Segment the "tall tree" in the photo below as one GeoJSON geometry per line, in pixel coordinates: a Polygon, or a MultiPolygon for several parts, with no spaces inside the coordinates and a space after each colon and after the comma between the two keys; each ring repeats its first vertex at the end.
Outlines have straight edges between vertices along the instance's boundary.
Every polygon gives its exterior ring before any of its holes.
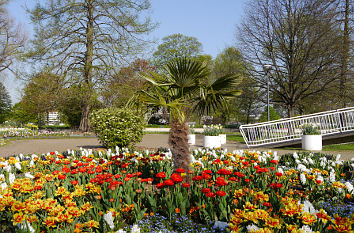
{"type": "Polygon", "coordinates": [[[58,111],[62,91],[65,85],[64,78],[60,76],[50,73],[48,70],[44,70],[32,76],[30,80],[26,85],[23,90],[22,105],[25,111],[33,115],[37,115],[40,119],[42,115],[51,111],[58,111]]]}
{"type": "Polygon", "coordinates": [[[24,107],[24,103],[21,101],[12,106],[11,111],[8,118],[15,122],[17,126],[22,126],[23,124],[30,123],[38,123],[38,115],[34,115],[31,113],[26,111],[24,107]]]}
{"type": "Polygon", "coordinates": [[[109,82],[105,85],[100,93],[102,97],[104,105],[110,107],[124,107],[131,97],[138,91],[144,88],[144,84],[147,82],[138,75],[142,72],[152,71],[155,70],[155,66],[150,65],[148,61],[143,59],[137,59],[126,67],[122,67],[117,74],[113,76],[109,82]]]}
{"type": "Polygon", "coordinates": [[[119,67],[124,59],[133,52],[140,51],[143,40],[138,37],[147,33],[153,29],[155,25],[151,22],[146,12],[150,7],[149,0],[79,0],[75,1],[67,0],[51,0],[41,4],[39,3],[34,9],[29,11],[32,20],[35,26],[35,38],[33,41],[33,50],[27,55],[35,61],[43,61],[55,67],[56,71],[61,73],[65,76],[71,78],[74,83],[77,83],[87,90],[86,95],[82,110],[82,114],[79,129],[83,131],[89,130],[89,126],[88,117],[92,106],[94,89],[98,84],[100,79],[113,74],[116,67],[119,67]]]}
{"type": "Polygon", "coordinates": [[[22,31],[20,26],[15,24],[13,19],[9,15],[5,7],[9,0],[0,0],[0,72],[1,72],[7,69],[11,70],[11,66],[18,57],[21,54],[27,38],[23,31],[22,31]]]}
{"type": "Polygon", "coordinates": [[[255,0],[249,2],[245,18],[238,29],[240,46],[247,62],[252,63],[251,70],[252,76],[257,82],[261,88],[266,89],[268,77],[269,78],[272,103],[277,102],[287,109],[288,116],[294,116],[296,107],[304,99],[309,98],[313,95],[325,91],[329,84],[338,79],[338,61],[340,53],[338,40],[339,36],[339,28],[335,22],[337,5],[331,0],[310,0],[306,1],[298,0],[255,0]],[[264,66],[270,64],[273,69],[267,77],[264,66]]]}
{"type": "Polygon", "coordinates": [[[11,100],[9,95],[4,85],[0,81],[0,124],[4,122],[8,116],[9,113],[11,108],[11,100]]]}
{"type": "Polygon", "coordinates": [[[351,67],[353,64],[353,56],[354,55],[350,54],[352,42],[351,37],[352,27],[349,26],[352,25],[352,21],[350,21],[350,14],[354,12],[350,12],[353,7],[351,5],[349,0],[342,0],[343,4],[340,5],[343,6],[338,8],[342,10],[341,19],[343,27],[342,37],[343,35],[342,44],[341,64],[340,79],[340,85],[339,87],[341,91],[339,93],[341,105],[343,107],[347,107],[348,104],[354,102],[354,98],[350,93],[354,86],[354,82],[350,79],[350,75],[353,67],[351,67]]]}
{"type": "MultiPolygon", "coordinates": [[[[171,60],[175,58],[181,57],[185,57],[194,58],[199,56],[202,52],[202,45],[196,37],[186,36],[180,33],[176,33],[162,38],[162,42],[154,53],[153,56],[155,65],[159,67],[167,63],[171,60]]],[[[209,58],[205,58],[206,60],[209,58]]]]}
{"type": "MultiPolygon", "coordinates": [[[[251,115],[255,115],[259,112],[260,108],[260,102],[258,96],[258,90],[256,87],[256,83],[251,79],[249,77],[247,73],[247,66],[250,66],[245,61],[240,51],[235,47],[228,47],[223,50],[216,58],[214,62],[213,71],[214,75],[219,76],[225,75],[231,73],[243,78],[239,88],[242,92],[241,94],[230,101],[230,109],[228,118],[235,117],[239,121],[245,122],[246,124],[250,123],[251,119],[251,115]]],[[[223,111],[224,116],[227,113],[223,111]]]]}

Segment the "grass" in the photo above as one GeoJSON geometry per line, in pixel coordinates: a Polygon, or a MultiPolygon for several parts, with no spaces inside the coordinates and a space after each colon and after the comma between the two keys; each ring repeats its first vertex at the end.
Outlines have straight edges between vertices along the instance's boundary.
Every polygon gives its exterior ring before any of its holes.
{"type": "Polygon", "coordinates": [[[236,141],[244,144],[245,143],[243,138],[241,134],[242,133],[236,132],[235,133],[229,134],[227,134],[227,140],[232,141],[236,141]]]}
{"type": "Polygon", "coordinates": [[[349,150],[354,150],[354,143],[347,143],[345,144],[336,144],[324,146],[323,149],[325,151],[332,151],[349,150]]]}
{"type": "MultiPolygon", "coordinates": [[[[344,144],[335,144],[323,146],[322,151],[354,151],[354,143],[348,143],[344,144]]],[[[303,149],[300,147],[282,147],[278,149],[290,150],[294,150],[298,151],[303,149]]]]}

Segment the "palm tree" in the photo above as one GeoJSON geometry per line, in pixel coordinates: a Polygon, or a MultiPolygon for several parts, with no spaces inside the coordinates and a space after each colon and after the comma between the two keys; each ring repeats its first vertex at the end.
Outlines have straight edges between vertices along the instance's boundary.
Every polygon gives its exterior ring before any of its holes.
{"type": "Polygon", "coordinates": [[[170,112],[170,122],[169,145],[171,150],[175,168],[182,168],[187,171],[190,167],[191,159],[187,136],[189,132],[189,128],[186,120],[189,113],[194,111],[201,115],[208,114],[217,109],[227,109],[226,100],[241,93],[235,89],[241,80],[232,74],[211,80],[210,77],[211,72],[203,63],[186,58],[177,58],[170,62],[157,72],[153,72],[143,73],[141,76],[151,84],[146,90],[140,91],[138,99],[149,106],[155,106],[162,107],[170,112]]]}

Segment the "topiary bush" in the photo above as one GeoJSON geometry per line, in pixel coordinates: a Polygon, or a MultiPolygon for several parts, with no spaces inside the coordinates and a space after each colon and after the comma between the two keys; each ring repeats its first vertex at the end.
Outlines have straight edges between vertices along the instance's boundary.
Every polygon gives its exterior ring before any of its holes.
{"type": "Polygon", "coordinates": [[[143,131],[145,127],[145,122],[143,116],[138,115],[133,111],[128,109],[122,108],[106,108],[93,111],[90,116],[90,121],[94,132],[98,137],[101,143],[106,147],[111,148],[116,146],[123,147],[131,147],[138,142],[142,141],[143,131]]]}

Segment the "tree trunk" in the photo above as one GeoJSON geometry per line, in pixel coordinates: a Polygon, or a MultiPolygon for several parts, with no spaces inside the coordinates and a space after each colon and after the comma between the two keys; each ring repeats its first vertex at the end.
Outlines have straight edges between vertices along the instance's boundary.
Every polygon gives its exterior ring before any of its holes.
{"type": "Polygon", "coordinates": [[[295,107],[293,105],[289,105],[287,106],[288,110],[288,117],[294,117],[295,113],[295,107]]]}
{"type": "Polygon", "coordinates": [[[85,91],[86,95],[82,112],[79,130],[83,132],[89,131],[90,127],[89,120],[89,116],[91,108],[91,94],[93,90],[92,83],[92,77],[93,51],[94,45],[93,41],[94,37],[94,25],[93,8],[94,10],[93,4],[93,0],[88,0],[87,5],[87,12],[88,14],[87,18],[86,41],[85,67],[84,68],[84,82],[87,86],[85,91]]]}
{"type": "Polygon", "coordinates": [[[189,130],[188,126],[186,122],[180,123],[171,120],[172,122],[170,123],[171,129],[170,128],[169,138],[168,142],[172,153],[172,157],[174,164],[175,169],[179,168],[183,168],[186,172],[190,170],[191,158],[189,148],[188,139],[187,137],[189,130]]]}
{"type": "Polygon", "coordinates": [[[345,10],[343,36],[343,41],[342,46],[343,44],[342,50],[343,48],[342,55],[341,67],[340,80],[340,90],[339,92],[341,104],[342,107],[345,108],[347,103],[347,85],[346,87],[347,81],[348,66],[349,54],[349,46],[350,43],[349,38],[349,0],[345,0],[345,10]]]}
{"type": "Polygon", "coordinates": [[[85,104],[82,111],[81,119],[79,129],[80,131],[85,132],[89,131],[90,129],[89,116],[90,112],[91,108],[90,110],[90,105],[86,103],[85,104]]]}

